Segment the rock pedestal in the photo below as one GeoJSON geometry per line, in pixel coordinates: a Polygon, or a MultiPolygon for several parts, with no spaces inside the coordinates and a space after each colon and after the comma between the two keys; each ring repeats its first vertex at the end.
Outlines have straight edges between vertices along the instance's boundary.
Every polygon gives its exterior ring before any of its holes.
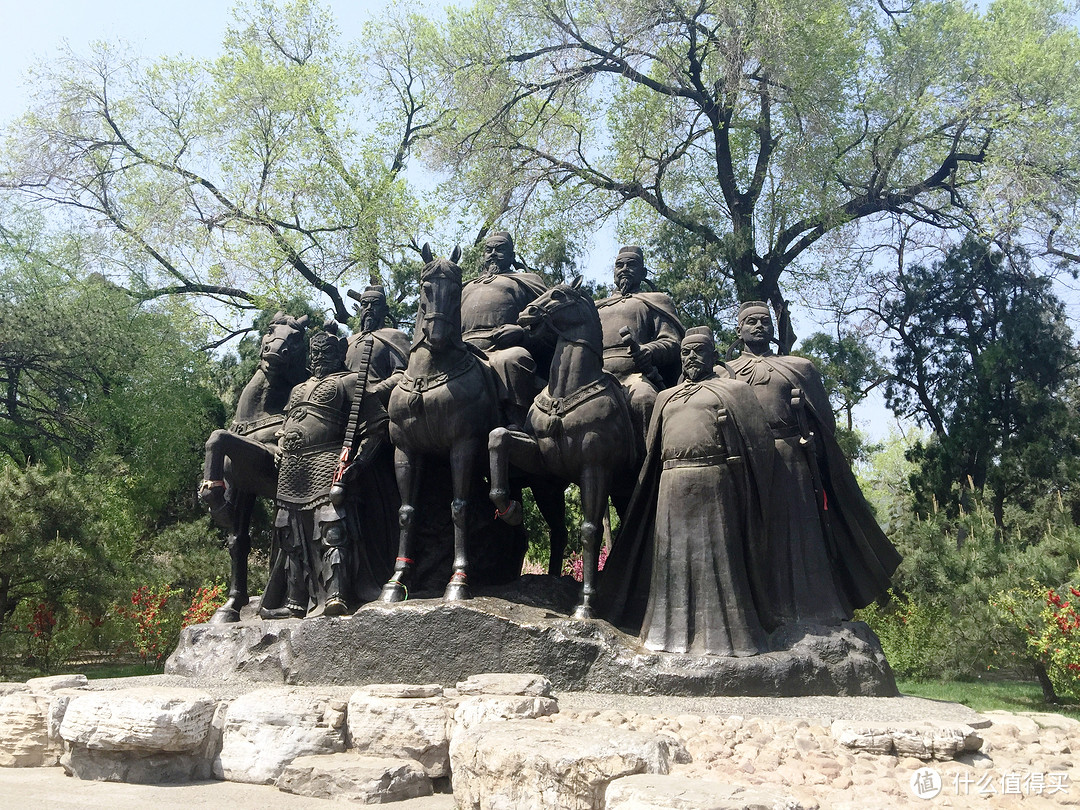
{"type": "Polygon", "coordinates": [[[216,752],[208,749],[217,702],[208,694],[195,689],[148,689],[136,688],[76,695],[68,701],[58,730],[66,749],[60,762],[67,772],[82,779],[142,783],[182,782],[210,777],[210,762],[216,752]]]}
{"type": "Polygon", "coordinates": [[[875,636],[864,623],[854,622],[837,627],[806,626],[785,628],[772,639],[773,652],[747,658],[698,657],[648,651],[634,638],[599,620],[574,620],[547,607],[533,607],[492,597],[479,597],[466,602],[449,603],[438,600],[412,600],[395,605],[367,604],[351,616],[272,621],[250,620],[230,625],[198,625],[184,629],[179,646],[167,663],[166,672],[197,677],[241,678],[267,682],[298,684],[339,683],[362,684],[394,682],[406,671],[414,679],[448,686],[482,672],[541,673],[556,689],[643,695],[713,695],[758,696],[852,695],[891,696],[898,695],[892,673],[875,636]]]}

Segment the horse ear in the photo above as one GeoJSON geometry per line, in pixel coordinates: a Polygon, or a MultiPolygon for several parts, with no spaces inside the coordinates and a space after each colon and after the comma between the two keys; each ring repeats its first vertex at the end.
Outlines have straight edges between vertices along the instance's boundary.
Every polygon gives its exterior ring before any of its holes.
{"type": "Polygon", "coordinates": [[[433,260],[433,256],[431,248],[429,243],[425,242],[421,249],[421,255],[425,263],[431,263],[433,260]]]}
{"type": "Polygon", "coordinates": [[[573,289],[579,289],[582,283],[583,279],[583,275],[577,275],[571,282],[569,286],[573,289]]]}
{"type": "Polygon", "coordinates": [[[449,258],[450,262],[456,264],[458,260],[461,256],[462,252],[460,245],[455,245],[455,246],[449,258]]]}
{"type": "Polygon", "coordinates": [[[297,319],[297,324],[302,328],[306,328],[309,321],[309,315],[304,315],[297,319]]]}

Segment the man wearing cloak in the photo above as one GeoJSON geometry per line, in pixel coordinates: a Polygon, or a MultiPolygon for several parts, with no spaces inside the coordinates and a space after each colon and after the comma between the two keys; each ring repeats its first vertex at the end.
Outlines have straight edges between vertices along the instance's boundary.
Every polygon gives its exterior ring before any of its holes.
{"type": "Polygon", "coordinates": [[[658,392],[676,383],[679,373],[679,343],[684,331],[671,298],[663,292],[646,292],[641,290],[647,274],[642,248],[638,246],[624,246],[618,252],[614,267],[616,294],[597,302],[603,334],[603,368],[617,377],[627,393],[631,412],[637,424],[639,438],[646,435],[651,414],[658,392]]]}
{"type": "Polygon", "coordinates": [[[728,364],[734,378],[749,385],[761,405],[772,432],[776,451],[773,493],[767,508],[769,519],[767,543],[756,549],[752,568],[759,577],[756,586],[759,610],[767,629],[795,623],[837,624],[851,618],[854,609],[866,606],[889,587],[891,576],[901,558],[877,523],[835,439],[835,421],[820,374],[808,359],[774,355],[769,348],[774,335],[770,310],[764,302],[746,302],[738,310],[738,332],[743,352],[728,364]]]}
{"type": "Polygon", "coordinates": [[[388,403],[390,392],[403,375],[408,362],[410,343],[408,336],[400,330],[385,325],[389,312],[384,289],[381,285],[370,285],[359,295],[350,289],[349,295],[359,301],[357,315],[359,319],[359,330],[349,338],[345,364],[349,370],[365,374],[368,387],[380,400],[384,408],[388,403]]]}
{"type": "Polygon", "coordinates": [[[756,610],[748,567],[751,546],[759,541],[764,522],[761,495],[769,490],[773,453],[770,431],[755,397],[744,385],[714,374],[717,355],[710,328],[690,328],[680,345],[684,382],[660,393],[656,401],[647,441],[648,453],[619,538],[604,569],[600,592],[603,612],[614,624],[640,634],[646,646],[654,650],[697,655],[750,656],[767,650],[766,635],[756,610]]]}
{"type": "Polygon", "coordinates": [[[519,428],[524,425],[526,414],[538,390],[536,346],[533,340],[517,322],[520,312],[547,289],[543,279],[535,273],[514,271],[516,260],[513,240],[508,232],[498,230],[484,240],[481,275],[465,284],[461,294],[461,318],[462,336],[465,342],[482,351],[499,381],[500,397],[508,422],[519,428]]]}

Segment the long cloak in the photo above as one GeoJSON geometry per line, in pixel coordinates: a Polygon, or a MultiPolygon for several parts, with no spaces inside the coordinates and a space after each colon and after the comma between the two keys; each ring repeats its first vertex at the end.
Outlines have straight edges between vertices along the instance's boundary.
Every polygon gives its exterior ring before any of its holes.
{"type": "MultiPolygon", "coordinates": [[[[686,511],[694,508],[694,503],[666,503],[664,515],[658,517],[657,505],[663,471],[662,424],[665,407],[684,386],[661,392],[654,410],[647,443],[647,455],[621,528],[604,569],[599,576],[597,602],[599,614],[621,629],[634,634],[641,631],[649,603],[656,557],[656,533],[658,524],[666,532],[670,531],[668,520],[679,520],[673,510],[686,511]]],[[[738,496],[731,500],[742,512],[737,521],[745,531],[742,559],[748,562],[752,559],[751,548],[762,542],[765,522],[763,493],[768,493],[771,485],[773,453],[771,432],[755,396],[750,389],[714,377],[702,382],[722,403],[728,416],[719,426],[729,455],[742,457],[742,463],[729,467],[738,496]]],[[[702,538],[707,544],[714,538],[702,538]]]]}
{"type": "MultiPolygon", "coordinates": [[[[850,618],[852,610],[868,605],[889,588],[891,577],[901,558],[876,521],[837,442],[831,408],[817,369],[804,358],[769,355],[759,359],[745,355],[727,363],[735,378],[749,383],[752,390],[758,364],[802,390],[809,430],[815,435],[814,447],[799,445],[797,437],[777,437],[776,445],[784,460],[778,462],[792,473],[780,476],[787,486],[776,485],[769,511],[775,516],[786,514],[793,529],[823,545],[831,577],[803,585],[801,594],[777,595],[775,583],[769,596],[761,599],[764,617],[773,617],[772,625],[805,617],[790,614],[831,612],[827,604],[839,601],[840,618],[850,618]]],[[[771,536],[768,545],[760,547],[764,556],[755,567],[758,572],[767,569],[773,578],[784,576],[784,571],[797,580],[803,573],[798,549],[791,549],[791,537],[771,536]],[[793,554],[797,557],[778,560],[776,555],[793,554]]]]}

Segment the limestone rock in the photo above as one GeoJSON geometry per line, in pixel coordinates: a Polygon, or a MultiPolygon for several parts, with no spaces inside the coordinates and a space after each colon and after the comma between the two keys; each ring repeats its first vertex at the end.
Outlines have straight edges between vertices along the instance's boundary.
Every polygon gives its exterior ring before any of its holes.
{"type": "Polygon", "coordinates": [[[348,730],[350,745],[359,753],[367,756],[412,759],[420,763],[429,777],[449,776],[449,728],[450,716],[448,703],[440,697],[412,698],[379,697],[366,694],[361,690],[351,696],[348,706],[348,730]]]}
{"type": "Polygon", "coordinates": [[[29,691],[29,687],[25,683],[19,682],[0,682],[0,697],[17,692],[25,692],[29,691]]]}
{"type": "Polygon", "coordinates": [[[763,787],[749,788],[717,781],[673,775],[640,774],[614,780],[607,787],[604,806],[605,810],[802,810],[803,806],[792,796],[763,787]]]}
{"type": "Polygon", "coordinates": [[[211,776],[211,762],[197,753],[145,753],[139,754],[129,751],[94,749],[75,744],[61,757],[60,763],[68,774],[83,780],[118,782],[141,784],[162,784],[206,780],[211,776]]]}
{"type": "Polygon", "coordinates": [[[882,755],[894,755],[898,757],[915,757],[921,760],[950,760],[961,754],[980,750],[983,740],[969,725],[929,721],[908,723],[901,725],[882,723],[856,723],[839,720],[833,723],[831,729],[833,738],[847,748],[882,755]]]}
{"type": "Polygon", "coordinates": [[[273,784],[288,764],[298,757],[308,755],[341,753],[345,748],[344,704],[319,690],[295,687],[255,690],[238,698],[230,704],[225,714],[220,753],[214,761],[214,775],[219,779],[260,784],[273,784]]]}
{"type": "Polygon", "coordinates": [[[216,703],[207,693],[194,689],[174,688],[166,689],[136,688],[105,692],[52,695],[50,721],[59,724],[59,735],[68,748],[59,761],[68,773],[82,779],[156,784],[206,779],[211,774],[210,761],[205,755],[205,741],[209,734],[216,703]]]}
{"type": "Polygon", "coordinates": [[[584,730],[580,725],[551,723],[537,720],[480,724],[455,737],[451,749],[454,795],[461,810],[524,810],[544,808],[563,810],[591,810],[603,807],[605,789],[612,780],[638,773],[666,774],[675,760],[686,758],[685,750],[671,737],[600,726],[584,730]]]}
{"type": "Polygon", "coordinates": [[[484,673],[473,675],[457,684],[457,689],[460,695],[474,695],[483,694],[552,697],[552,683],[542,675],[534,674],[500,673],[484,673]]]}
{"type": "Polygon", "coordinates": [[[0,767],[37,767],[56,764],[60,753],[57,746],[49,741],[49,708],[52,700],[50,696],[25,692],[13,692],[0,697],[0,767]]]}
{"type": "Polygon", "coordinates": [[[443,696],[443,687],[438,684],[412,684],[394,683],[392,684],[373,684],[364,686],[358,689],[355,694],[374,697],[391,698],[426,698],[443,696]]]}
{"type": "Polygon", "coordinates": [[[70,674],[42,677],[29,679],[26,684],[31,691],[38,692],[49,692],[61,689],[86,687],[88,683],[87,677],[82,674],[70,674]]]}
{"type": "Polygon", "coordinates": [[[1055,713],[1037,712],[1024,712],[1021,716],[1025,717],[1035,722],[1039,729],[1057,729],[1071,733],[1077,733],[1080,729],[1080,720],[1055,713]]]}
{"type": "Polygon", "coordinates": [[[285,792],[322,799],[347,800],[364,804],[380,804],[431,795],[433,791],[432,781],[416,761],[404,759],[393,759],[359,756],[351,752],[337,754],[299,757],[287,766],[277,781],[277,787],[285,792]]]}
{"type": "Polygon", "coordinates": [[[982,714],[991,720],[993,728],[1010,727],[1015,729],[1019,733],[1028,733],[1037,734],[1040,728],[1033,718],[1025,714],[1018,714],[1001,710],[983,711],[982,714]]]}
{"type": "Polygon", "coordinates": [[[69,744],[90,749],[145,753],[193,753],[204,743],[217,704],[208,694],[197,689],[179,688],[134,688],[113,691],[81,694],[72,698],[68,704],[59,729],[60,737],[69,744]]]}
{"type": "Polygon", "coordinates": [[[550,697],[522,695],[491,695],[483,694],[461,698],[454,712],[454,735],[481,723],[502,720],[512,720],[529,719],[556,714],[559,710],[557,701],[550,697]]]}

